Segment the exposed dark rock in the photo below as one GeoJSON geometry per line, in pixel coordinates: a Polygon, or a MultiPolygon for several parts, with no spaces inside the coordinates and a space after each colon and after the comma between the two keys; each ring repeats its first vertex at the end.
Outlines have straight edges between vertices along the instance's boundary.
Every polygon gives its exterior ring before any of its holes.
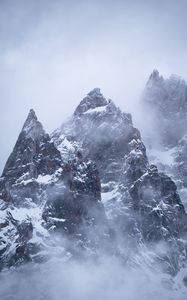
{"type": "Polygon", "coordinates": [[[61,157],[59,151],[55,147],[48,134],[46,134],[41,124],[38,120],[33,110],[31,109],[27,118],[13,150],[5,166],[0,182],[1,198],[9,202],[13,201],[16,204],[20,204],[26,198],[32,198],[34,202],[36,202],[41,191],[39,191],[39,185],[37,181],[33,181],[40,175],[53,174],[61,165],[61,157]]]}
{"type": "MultiPolygon", "coordinates": [[[[8,160],[0,180],[0,206],[3,218],[0,223],[1,235],[0,246],[2,265],[15,265],[32,260],[41,261],[47,258],[39,252],[46,249],[59,245],[54,237],[59,236],[72,241],[66,250],[75,256],[83,250],[95,255],[102,249],[119,256],[125,261],[133,261],[132,250],[137,253],[143,243],[146,247],[153,247],[154,243],[159,242],[166,243],[166,253],[157,255],[160,260],[164,260],[173,274],[180,267],[180,263],[186,259],[186,246],[182,239],[186,235],[187,223],[186,213],[179,197],[175,183],[166,174],[158,172],[157,167],[149,164],[140,133],[133,125],[131,115],[124,113],[110,100],[106,100],[101,94],[99,89],[94,89],[83,99],[70,120],[54,132],[50,138],[44,131],[33,110],[31,110],[17,141],[13,151],[8,160]],[[19,211],[24,211],[24,217],[20,219],[19,211]]],[[[158,90],[165,80],[159,76],[158,72],[154,71],[150,78],[151,85],[156,82],[158,90]]],[[[181,149],[185,149],[183,142],[181,142],[181,149]]]]}
{"type": "Polygon", "coordinates": [[[47,201],[43,213],[43,217],[46,223],[48,230],[51,231],[60,233],[67,237],[74,237],[75,240],[84,241],[85,245],[89,243],[91,247],[96,247],[97,240],[99,240],[99,235],[103,238],[103,234],[108,232],[106,216],[104,210],[103,204],[101,202],[101,187],[98,172],[94,163],[77,161],[64,165],[61,175],[56,183],[48,188],[47,193],[47,201]]]}
{"type": "Polygon", "coordinates": [[[151,165],[147,172],[135,182],[130,191],[133,201],[133,206],[135,210],[139,212],[140,216],[139,220],[140,224],[141,231],[145,240],[150,241],[154,241],[171,239],[172,237],[179,238],[182,234],[186,234],[187,228],[187,217],[185,212],[184,207],[177,192],[177,188],[175,184],[168,176],[163,173],[159,173],[156,166],[151,165]]]}

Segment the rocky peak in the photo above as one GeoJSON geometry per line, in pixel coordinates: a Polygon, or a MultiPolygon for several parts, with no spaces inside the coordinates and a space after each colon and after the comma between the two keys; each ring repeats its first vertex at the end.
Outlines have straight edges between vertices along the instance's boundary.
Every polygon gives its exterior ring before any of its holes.
{"type": "Polygon", "coordinates": [[[148,150],[148,156],[150,156],[150,161],[158,164],[160,170],[166,170],[176,182],[180,195],[185,206],[187,205],[186,198],[187,193],[186,188],[187,161],[186,156],[186,141],[185,137],[187,134],[186,123],[187,125],[187,84],[180,76],[172,75],[168,78],[164,78],[154,71],[151,75],[145,88],[142,99],[142,111],[143,113],[142,118],[146,117],[146,122],[142,128],[142,132],[145,137],[145,143],[150,152],[148,150]],[[147,117],[147,111],[149,111],[149,117],[147,117]]]}
{"type": "MultiPolygon", "coordinates": [[[[99,89],[94,89],[81,101],[70,120],[52,134],[52,138],[62,155],[67,152],[67,148],[70,149],[80,147],[83,151],[83,156],[85,156],[95,160],[94,156],[97,156],[97,160],[103,159],[106,163],[110,155],[114,156],[115,150],[116,149],[116,154],[120,152],[120,157],[123,157],[125,152],[128,152],[127,145],[133,138],[139,139],[140,135],[138,131],[133,126],[131,116],[130,114],[124,113],[116,106],[112,100],[106,100],[101,93],[99,89]],[[112,147],[112,151],[108,150],[112,147]],[[106,151],[107,155],[104,155],[106,151]]],[[[75,153],[76,149],[72,152],[75,153]]]]}
{"type": "Polygon", "coordinates": [[[158,70],[156,69],[154,69],[149,78],[149,80],[159,81],[164,79],[163,78],[162,75],[161,77],[158,70]]]}
{"type": "Polygon", "coordinates": [[[5,166],[2,177],[3,176],[5,176],[11,173],[12,175],[13,170],[15,171],[23,167],[24,166],[31,164],[33,158],[35,154],[38,150],[40,144],[49,139],[49,135],[46,134],[41,123],[39,122],[35,113],[33,109],[31,109],[28,115],[20,133],[18,137],[18,139],[14,147],[13,151],[10,155],[8,160],[5,166]]]}
{"type": "Polygon", "coordinates": [[[52,133],[51,137],[55,144],[57,148],[61,153],[63,161],[67,161],[71,158],[73,158],[78,148],[87,148],[88,152],[91,145],[95,145],[94,148],[101,142],[111,142],[115,140],[123,131],[125,138],[128,134],[129,130],[131,131],[132,127],[132,122],[131,115],[123,112],[117,107],[111,99],[107,100],[103,96],[100,91],[100,89],[96,88],[89,92],[85,98],[79,104],[71,118],[59,128],[52,133]]]}
{"type": "Polygon", "coordinates": [[[174,107],[176,110],[176,106],[182,105],[186,108],[185,104],[187,101],[187,86],[185,80],[184,80],[179,76],[172,74],[169,78],[165,78],[159,74],[158,70],[153,70],[147,82],[143,95],[143,100],[145,103],[149,103],[155,107],[160,106],[161,109],[170,104],[167,108],[174,107]]]}
{"type": "Polygon", "coordinates": [[[91,109],[95,109],[95,108],[104,106],[108,104],[108,102],[103,96],[101,93],[99,88],[96,88],[94,89],[88,93],[86,97],[82,100],[75,111],[74,115],[78,115],[82,114],[91,109]]]}
{"type": "Polygon", "coordinates": [[[30,109],[29,113],[27,117],[23,127],[27,126],[32,120],[33,120],[37,121],[37,117],[35,112],[34,109],[30,109]]]}
{"type": "Polygon", "coordinates": [[[146,102],[156,106],[157,100],[158,102],[161,97],[163,99],[165,94],[164,87],[164,80],[163,76],[160,75],[158,70],[155,69],[151,74],[149,77],[144,90],[143,95],[143,99],[146,99],[146,102]],[[159,93],[159,99],[156,98],[158,98],[157,96],[159,93]]]}
{"type": "Polygon", "coordinates": [[[142,99],[142,103],[143,109],[148,110],[153,117],[149,118],[150,124],[146,127],[153,129],[160,137],[161,142],[164,146],[168,146],[170,147],[176,144],[182,137],[186,132],[187,112],[187,86],[184,80],[182,80],[179,76],[173,75],[165,79],[159,75],[158,71],[153,71],[146,85],[143,95],[142,99]]]}
{"type": "Polygon", "coordinates": [[[32,109],[31,108],[24,124],[22,129],[22,133],[24,133],[26,137],[26,138],[30,138],[34,140],[40,139],[41,137],[45,135],[45,132],[42,125],[38,120],[34,110],[32,109]]]}
{"type": "MultiPolygon", "coordinates": [[[[50,240],[50,235],[54,232],[70,235],[76,249],[75,239],[87,251],[98,253],[98,247],[107,245],[105,238],[110,241],[109,249],[114,244],[114,253],[118,253],[127,260],[132,250],[131,245],[143,244],[149,246],[147,242],[166,241],[170,249],[174,249],[176,243],[182,234],[186,234],[186,216],[183,206],[177,193],[176,186],[170,178],[157,170],[155,165],[150,166],[146,154],[146,150],[139,132],[133,125],[130,115],[122,112],[111,100],[107,101],[98,89],[93,89],[80,103],[71,119],[53,134],[52,139],[44,131],[33,110],[31,110],[12,153],[9,158],[5,168],[4,177],[0,182],[0,191],[2,202],[8,202],[9,197],[16,209],[22,207],[24,201],[35,206],[39,212],[39,227],[35,225],[36,219],[35,212],[32,219],[33,228],[29,221],[17,225],[9,215],[0,225],[4,227],[4,253],[10,253],[7,242],[14,228],[14,236],[20,235],[15,241],[14,246],[23,242],[21,249],[17,247],[15,259],[20,258],[19,253],[23,251],[27,254],[25,259],[32,258],[32,249],[38,253],[38,248],[34,248],[32,237],[43,237],[44,227],[47,232],[47,239],[50,240]],[[64,153],[67,154],[68,160],[64,163],[64,153]],[[23,232],[28,232],[26,237],[23,232]]],[[[153,77],[159,77],[158,73],[154,71],[153,77]]],[[[6,263],[8,256],[3,254],[6,263]]],[[[170,263],[172,256],[168,254],[170,263]]]]}
{"type": "Polygon", "coordinates": [[[60,167],[61,163],[61,159],[60,152],[56,148],[53,143],[50,139],[49,135],[45,132],[42,125],[38,120],[34,111],[35,110],[30,110],[27,118],[12,152],[9,157],[6,164],[1,178],[0,179],[0,188],[4,196],[2,197],[6,202],[10,199],[18,203],[23,203],[26,194],[29,194],[28,189],[32,190],[31,196],[30,198],[37,200],[38,182],[35,181],[39,175],[43,176],[52,174],[60,167]]]}

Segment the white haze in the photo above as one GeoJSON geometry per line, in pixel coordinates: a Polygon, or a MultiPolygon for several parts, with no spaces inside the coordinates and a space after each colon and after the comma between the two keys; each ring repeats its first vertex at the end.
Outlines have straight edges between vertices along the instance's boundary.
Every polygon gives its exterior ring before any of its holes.
{"type": "MultiPolygon", "coordinates": [[[[106,98],[110,98],[125,111],[132,113],[135,124],[142,128],[146,127],[146,116],[144,120],[139,118],[138,103],[148,77],[154,68],[158,68],[164,76],[169,76],[172,72],[178,74],[187,79],[187,72],[185,63],[187,59],[186,18],[187,4],[185,0],[178,1],[172,0],[133,0],[102,0],[79,0],[75,1],[51,0],[0,0],[0,106],[1,110],[0,127],[1,147],[0,154],[0,169],[2,170],[8,156],[12,150],[27,114],[30,108],[34,108],[40,121],[44,124],[45,129],[50,132],[60,125],[74,110],[82,98],[93,88],[99,87],[106,98]]],[[[79,261],[66,261],[54,259],[42,264],[28,265],[16,269],[4,270],[0,275],[0,300],[7,300],[105,300],[183,300],[187,299],[186,290],[182,281],[186,274],[186,270],[172,281],[169,276],[158,271],[152,271],[143,264],[139,267],[131,269],[124,265],[116,258],[106,256],[104,252],[97,262],[91,260],[79,261]]]]}
{"type": "Polygon", "coordinates": [[[186,1],[164,0],[153,1],[149,0],[97,1],[81,0],[75,1],[45,0],[0,0],[0,7],[0,98],[1,110],[0,127],[1,145],[0,166],[1,170],[16,140],[29,109],[33,107],[36,111],[46,130],[50,132],[61,124],[73,111],[83,96],[95,87],[100,87],[104,95],[108,98],[112,98],[122,109],[135,114],[137,110],[137,104],[147,79],[153,68],[158,68],[162,74],[167,76],[171,73],[176,73],[187,79],[185,63],[187,59],[186,43],[186,1]]]}
{"type": "Polygon", "coordinates": [[[0,290],[0,299],[3,300],[56,300],[96,300],[101,300],[105,299],[110,300],[151,300],[185,300],[187,296],[185,288],[179,274],[178,278],[173,281],[166,275],[142,267],[133,270],[123,266],[116,258],[108,257],[102,257],[97,263],[89,262],[83,262],[73,261],[64,263],[60,260],[54,259],[47,263],[33,266],[32,265],[19,268],[16,270],[4,271],[0,276],[1,287],[0,290]]]}

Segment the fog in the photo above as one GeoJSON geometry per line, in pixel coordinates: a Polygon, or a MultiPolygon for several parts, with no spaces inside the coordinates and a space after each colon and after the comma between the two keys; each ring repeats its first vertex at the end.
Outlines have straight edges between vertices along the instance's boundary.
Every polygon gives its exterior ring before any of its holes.
{"type": "Polygon", "coordinates": [[[186,1],[163,0],[153,1],[121,0],[111,1],[91,1],[87,0],[71,1],[56,0],[52,1],[36,0],[29,1],[13,0],[0,0],[0,7],[0,98],[1,104],[0,133],[1,138],[0,167],[1,171],[16,140],[29,109],[35,109],[46,130],[50,132],[60,125],[73,111],[82,98],[93,88],[99,87],[106,98],[112,98],[122,109],[135,114],[139,99],[149,74],[157,67],[165,77],[175,72],[187,79],[186,68],[184,63],[187,59],[186,43],[186,1]]]}
{"type": "Polygon", "coordinates": [[[170,279],[168,275],[164,275],[158,272],[152,271],[143,267],[132,270],[125,268],[116,258],[108,257],[102,257],[97,263],[89,262],[80,263],[76,261],[70,261],[62,264],[62,261],[54,259],[47,263],[34,266],[30,265],[13,270],[3,272],[0,276],[1,283],[0,296],[2,300],[21,300],[19,299],[29,300],[33,299],[38,300],[58,300],[63,299],[70,300],[74,299],[79,300],[93,299],[104,300],[102,299],[112,300],[116,299],[121,300],[143,300],[154,299],[167,300],[186,299],[186,292],[183,283],[178,278],[175,282],[170,279]]]}

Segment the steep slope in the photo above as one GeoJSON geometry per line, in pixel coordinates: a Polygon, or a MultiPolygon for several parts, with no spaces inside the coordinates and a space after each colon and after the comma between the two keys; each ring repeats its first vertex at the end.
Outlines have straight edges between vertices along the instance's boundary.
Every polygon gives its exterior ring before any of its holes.
{"type": "Polygon", "coordinates": [[[179,189],[180,194],[185,205],[187,202],[186,197],[187,199],[187,155],[186,157],[187,142],[186,138],[187,132],[187,85],[184,80],[177,76],[173,75],[166,79],[159,75],[158,71],[154,70],[147,83],[143,94],[141,104],[143,109],[142,113],[142,117],[149,112],[149,118],[146,118],[145,124],[142,130],[145,142],[148,149],[148,153],[151,161],[156,162],[161,170],[164,170],[173,177],[179,189]]]}

